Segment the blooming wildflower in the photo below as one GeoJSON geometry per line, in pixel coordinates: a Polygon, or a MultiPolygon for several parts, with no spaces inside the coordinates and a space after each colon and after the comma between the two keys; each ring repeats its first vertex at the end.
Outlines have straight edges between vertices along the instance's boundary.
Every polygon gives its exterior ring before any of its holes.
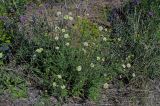
{"type": "Polygon", "coordinates": [[[126,67],[123,63],[122,66],[123,68],[127,68],[126,67]]]}
{"type": "Polygon", "coordinates": [[[97,57],[98,62],[101,58],[99,57],[97,57]]]}
{"type": "Polygon", "coordinates": [[[36,52],[41,53],[43,50],[43,48],[40,48],[36,50],[36,52]]]}
{"type": "Polygon", "coordinates": [[[130,62],[129,64],[128,62],[127,67],[130,68],[131,66],[130,62]]]}
{"type": "Polygon", "coordinates": [[[103,27],[101,26],[99,26],[99,30],[102,31],[103,29],[103,27]]]}
{"type": "Polygon", "coordinates": [[[103,41],[107,41],[107,38],[105,37],[103,37],[103,41]]]}
{"type": "Polygon", "coordinates": [[[84,42],[83,45],[85,46],[89,46],[88,42],[84,42]]]}
{"type": "Polygon", "coordinates": [[[104,76],[105,77],[108,75],[105,73],[104,76]]]}
{"type": "Polygon", "coordinates": [[[119,77],[121,80],[122,76],[122,75],[120,75],[119,77]]]}
{"type": "Polygon", "coordinates": [[[59,38],[57,35],[55,38],[56,41],[60,39],[59,38]]]}
{"type": "Polygon", "coordinates": [[[118,41],[121,41],[121,38],[118,38],[118,41]]]}
{"type": "Polygon", "coordinates": [[[69,20],[72,21],[73,19],[73,17],[69,16],[69,20]]]}
{"type": "Polygon", "coordinates": [[[66,88],[64,84],[63,86],[62,84],[61,89],[65,89],[66,88]]]}
{"type": "Polygon", "coordinates": [[[60,16],[62,14],[61,11],[58,11],[57,14],[57,16],[60,16]]]}
{"type": "Polygon", "coordinates": [[[66,20],[70,19],[69,18],[69,15],[65,15],[64,18],[66,20]]]}
{"type": "Polygon", "coordinates": [[[52,86],[53,84],[53,87],[55,87],[57,86],[56,82],[53,82],[52,86]]]}
{"type": "Polygon", "coordinates": [[[92,64],[91,62],[90,67],[92,67],[93,69],[94,66],[93,62],[92,64]]]}
{"type": "Polygon", "coordinates": [[[72,12],[67,13],[70,15],[72,15],[72,12]]]}
{"type": "Polygon", "coordinates": [[[107,83],[106,82],[103,86],[104,89],[108,89],[109,88],[109,84],[107,83]]]}
{"type": "Polygon", "coordinates": [[[33,55],[33,60],[37,59],[36,58],[36,54],[33,55]]]}
{"type": "Polygon", "coordinates": [[[107,32],[108,31],[107,28],[103,29],[107,32]]]}
{"type": "Polygon", "coordinates": [[[62,77],[61,75],[57,75],[57,76],[60,80],[62,77]]]}
{"type": "Polygon", "coordinates": [[[0,20],[3,21],[7,19],[9,17],[4,16],[0,16],[0,20]]]}
{"type": "Polygon", "coordinates": [[[65,32],[67,30],[63,29],[62,28],[62,32],[65,32]]]}
{"type": "Polygon", "coordinates": [[[134,72],[132,75],[134,78],[136,76],[134,72]]]}
{"type": "Polygon", "coordinates": [[[33,3],[28,5],[27,6],[27,10],[32,10],[35,6],[35,4],[33,3]]]}
{"type": "Polygon", "coordinates": [[[140,0],[132,0],[132,1],[134,5],[138,5],[140,2],[140,0]]]}
{"type": "Polygon", "coordinates": [[[69,38],[69,34],[64,34],[64,38],[69,38]]]}
{"type": "Polygon", "coordinates": [[[3,56],[3,53],[0,53],[0,58],[4,57],[3,56]]]}
{"type": "Polygon", "coordinates": [[[45,3],[45,8],[48,8],[49,7],[49,3],[45,3]]]}
{"type": "Polygon", "coordinates": [[[89,16],[89,13],[85,14],[88,16],[89,16]]]}
{"type": "Polygon", "coordinates": [[[150,12],[149,10],[148,15],[152,17],[154,16],[154,13],[151,11],[150,12]]]}
{"type": "Polygon", "coordinates": [[[81,71],[82,69],[82,67],[81,66],[77,66],[76,69],[77,71],[81,71]]]}
{"type": "Polygon", "coordinates": [[[71,44],[68,42],[64,45],[69,46],[71,44]]]}
{"type": "Polygon", "coordinates": [[[56,31],[60,29],[57,25],[55,28],[55,32],[56,31]]]}
{"type": "Polygon", "coordinates": [[[59,47],[57,46],[54,48],[57,50],[59,50],[59,47]]]}
{"type": "Polygon", "coordinates": [[[27,20],[27,17],[24,15],[22,16],[20,16],[20,21],[23,25],[27,20]]]}
{"type": "Polygon", "coordinates": [[[37,10],[37,11],[39,14],[43,14],[44,10],[42,7],[37,10]]]}
{"type": "Polygon", "coordinates": [[[102,59],[103,63],[105,60],[104,56],[102,59]]]}

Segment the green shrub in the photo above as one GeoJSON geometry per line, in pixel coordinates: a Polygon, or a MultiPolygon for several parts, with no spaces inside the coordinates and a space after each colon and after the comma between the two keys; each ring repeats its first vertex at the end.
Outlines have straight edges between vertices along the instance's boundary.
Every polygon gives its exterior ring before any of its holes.
{"type": "Polygon", "coordinates": [[[0,55],[1,53],[0,60],[0,65],[3,65],[4,63],[5,61],[5,63],[9,61],[9,58],[11,54],[11,44],[13,41],[13,37],[16,36],[15,25],[17,20],[15,17],[17,16],[15,15],[19,15],[21,10],[24,10],[22,9],[24,5],[27,1],[23,0],[1,0],[0,3],[0,55]],[[14,20],[15,18],[16,20],[14,20]]]}
{"type": "Polygon", "coordinates": [[[40,17],[36,17],[35,25],[29,25],[34,30],[31,30],[30,35],[25,33],[28,27],[24,25],[22,33],[26,35],[24,37],[21,41],[21,45],[16,55],[17,64],[21,65],[25,65],[27,72],[33,76],[38,79],[37,84],[38,87],[45,91],[49,94],[63,99],[70,96],[77,96],[83,98],[89,98],[93,100],[97,100],[99,96],[102,85],[110,80],[110,75],[108,71],[104,66],[105,60],[106,48],[108,45],[108,37],[109,32],[105,31],[102,26],[98,27],[98,25],[94,24],[88,20],[83,18],[79,21],[76,17],[73,17],[68,15],[64,15],[59,17],[59,23],[51,28],[50,24],[46,24],[49,22],[40,17]],[[70,23],[74,22],[74,21],[78,23],[82,21],[84,22],[79,25],[75,23],[73,27],[70,23]],[[60,26],[62,22],[66,23],[62,26],[60,26]],[[48,33],[48,29],[52,29],[49,31],[48,33]],[[79,27],[81,27],[79,31],[79,27]],[[73,22],[72,17],[74,20],[73,22]]]}
{"type": "MultiPolygon", "coordinates": [[[[143,0],[138,4],[134,4],[135,1],[131,3],[128,3],[125,7],[120,10],[116,10],[121,11],[119,15],[120,18],[114,17],[112,17],[113,21],[112,25],[112,36],[111,38],[113,41],[110,47],[110,54],[112,55],[111,62],[111,67],[113,64],[114,68],[118,63],[120,67],[121,66],[117,71],[119,73],[120,77],[127,78],[128,82],[132,79],[139,79],[140,77],[141,81],[144,78],[154,78],[159,77],[160,73],[160,69],[159,71],[160,65],[160,57],[159,52],[160,54],[160,49],[158,37],[158,32],[160,23],[159,16],[159,7],[158,7],[160,2],[155,0],[153,1],[143,0]]],[[[114,14],[118,14],[118,12],[117,13],[114,14]]]]}

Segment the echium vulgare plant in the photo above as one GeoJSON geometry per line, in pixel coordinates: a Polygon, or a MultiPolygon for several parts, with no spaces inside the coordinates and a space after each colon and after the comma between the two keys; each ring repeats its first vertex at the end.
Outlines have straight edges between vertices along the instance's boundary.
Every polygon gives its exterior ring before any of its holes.
{"type": "MultiPolygon", "coordinates": [[[[149,78],[154,78],[159,77],[160,73],[160,46],[159,44],[160,42],[158,38],[159,34],[159,29],[160,21],[159,19],[160,15],[159,10],[160,12],[159,4],[160,6],[160,1],[158,0],[131,0],[131,2],[130,2],[120,10],[117,9],[113,10],[110,20],[112,23],[113,28],[112,29],[112,34],[111,39],[116,40],[112,44],[109,51],[112,56],[112,61],[116,61],[111,63],[114,67],[115,64],[121,64],[121,68],[116,71],[119,72],[120,77],[122,78],[122,77],[128,80],[127,83],[133,78],[134,79],[138,79],[138,83],[149,78]]],[[[137,83],[140,85],[142,84],[137,83]]]]}
{"type": "Polygon", "coordinates": [[[17,22],[16,18],[18,14],[19,15],[21,11],[21,10],[25,9],[23,7],[27,1],[25,0],[0,0],[0,65],[3,65],[4,63],[8,63],[10,59],[12,53],[11,52],[12,45],[14,36],[18,35],[16,33],[16,20],[17,22]]]}
{"type": "Polygon", "coordinates": [[[83,98],[89,98],[94,100],[98,99],[102,85],[105,83],[107,89],[107,84],[106,82],[110,79],[110,75],[108,71],[105,67],[105,56],[108,52],[106,49],[109,43],[109,31],[105,28],[91,22],[87,19],[83,17],[78,16],[74,16],[71,12],[67,13],[63,13],[60,11],[56,12],[54,16],[57,21],[49,21],[49,16],[47,16],[47,9],[41,7],[41,12],[37,11],[37,15],[42,15],[37,17],[34,13],[30,19],[28,15],[23,16],[23,21],[21,21],[21,32],[24,37],[21,41],[20,47],[16,55],[17,64],[21,65],[25,65],[26,69],[26,73],[30,74],[36,78],[37,78],[35,86],[42,90],[47,92],[50,95],[56,96],[59,98],[63,98],[71,96],[75,96],[83,98]],[[90,28],[90,30],[87,29],[90,28]]]}

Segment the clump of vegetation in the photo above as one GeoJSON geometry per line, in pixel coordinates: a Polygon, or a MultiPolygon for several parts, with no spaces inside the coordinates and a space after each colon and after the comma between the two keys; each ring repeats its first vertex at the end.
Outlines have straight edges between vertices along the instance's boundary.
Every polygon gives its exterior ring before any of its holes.
{"type": "Polygon", "coordinates": [[[7,93],[11,94],[12,97],[17,98],[26,97],[27,95],[27,87],[25,81],[20,76],[16,75],[11,71],[13,70],[6,70],[8,69],[4,66],[8,63],[9,63],[11,55],[12,55],[12,50],[11,52],[14,36],[15,38],[15,31],[13,27],[15,21],[12,19],[16,18],[14,17],[19,14],[18,8],[19,10],[23,3],[24,6],[24,0],[15,1],[7,0],[6,1],[2,0],[0,2],[0,77],[1,75],[0,82],[0,95],[7,93]]]}
{"type": "Polygon", "coordinates": [[[1,79],[0,80],[0,95],[7,93],[8,93],[14,98],[20,98],[24,97],[23,98],[27,97],[27,88],[26,81],[17,75],[14,75],[16,74],[10,71],[12,70],[8,70],[6,69],[1,67],[0,72],[1,79]]]}
{"type": "MultiPolygon", "coordinates": [[[[143,78],[144,79],[159,77],[160,73],[159,69],[160,65],[159,63],[160,59],[159,51],[160,49],[158,37],[158,32],[159,28],[158,27],[160,23],[159,18],[159,8],[158,6],[159,2],[155,0],[156,1],[149,2],[144,0],[140,1],[136,1],[130,2],[121,10],[114,10],[111,18],[113,28],[112,29],[112,39],[116,41],[111,43],[111,47],[109,51],[114,56],[111,60],[111,61],[115,60],[116,61],[111,63],[114,64],[121,64],[123,68],[119,70],[119,76],[125,78],[125,82],[129,83],[132,79],[138,80],[138,82],[141,82],[143,78]]],[[[138,83],[137,86],[144,85],[138,83]]]]}
{"type": "MultiPolygon", "coordinates": [[[[138,1],[138,0],[129,1],[125,6],[120,9],[113,9],[110,13],[110,17],[111,28],[106,28],[93,22],[86,17],[76,16],[71,12],[66,13],[61,11],[54,13],[48,10],[49,4],[36,6],[31,4],[26,6],[27,10],[33,9],[32,13],[28,14],[22,13],[21,8],[27,1],[19,0],[9,1],[10,5],[6,6],[7,2],[0,3],[0,15],[4,15],[7,19],[11,20],[9,25],[9,29],[7,31],[8,25],[4,19],[0,21],[0,65],[5,65],[7,55],[11,52],[10,47],[14,51],[13,58],[15,61],[16,66],[20,66],[24,69],[22,73],[25,73],[26,77],[31,76],[35,79],[35,84],[31,83],[31,85],[43,91],[47,95],[56,97],[60,100],[67,100],[68,97],[79,97],[83,99],[99,100],[101,88],[107,89],[109,81],[115,78],[121,79],[126,85],[132,81],[137,81],[136,86],[141,87],[143,80],[159,77],[160,73],[159,69],[160,67],[160,23],[159,16],[160,18],[159,8],[160,2],[156,0],[151,1],[145,0],[138,1]],[[14,12],[7,12],[13,10],[14,12]]],[[[7,91],[18,97],[24,97],[26,93],[26,83],[21,77],[15,78],[14,74],[9,72],[7,75],[5,68],[0,68],[0,76],[4,76],[0,81],[1,85],[0,86],[1,92],[7,91]]]]}
{"type": "MultiPolygon", "coordinates": [[[[94,100],[98,99],[100,92],[101,87],[102,88],[103,84],[109,81],[109,73],[105,66],[105,54],[106,52],[105,48],[108,44],[108,33],[107,29],[106,29],[101,26],[94,24],[88,20],[81,17],[72,17],[71,13],[63,16],[61,12],[57,12],[60,22],[49,32],[45,29],[50,29],[51,26],[44,20],[40,18],[36,18],[36,24],[33,25],[32,35],[29,40],[27,36],[22,42],[20,48],[16,54],[17,58],[17,64],[22,64],[27,66],[26,70],[30,74],[39,79],[36,86],[39,86],[42,90],[47,91],[49,95],[57,96],[59,98],[64,98],[72,96],[77,96],[83,98],[90,98],[94,100]],[[78,22],[83,21],[83,23],[73,25],[68,23],[74,23],[78,22]],[[67,25],[60,26],[61,20],[67,25]],[[40,25],[44,25],[43,29],[39,31],[40,25]]],[[[22,33],[26,30],[24,26],[22,33]]]]}

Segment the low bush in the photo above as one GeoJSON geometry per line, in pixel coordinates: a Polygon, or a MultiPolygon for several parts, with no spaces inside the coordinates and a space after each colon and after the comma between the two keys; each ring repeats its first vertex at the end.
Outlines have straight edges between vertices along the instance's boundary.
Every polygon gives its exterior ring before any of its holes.
{"type": "MultiPolygon", "coordinates": [[[[97,100],[100,96],[100,92],[102,88],[108,88],[108,82],[114,78],[121,79],[126,85],[132,81],[136,81],[136,86],[141,87],[146,79],[159,77],[160,73],[160,23],[159,16],[160,18],[159,8],[160,2],[157,0],[150,1],[150,0],[135,0],[127,2],[125,6],[120,9],[113,9],[110,13],[110,21],[112,29],[106,28],[95,23],[85,17],[75,16],[73,12],[63,13],[60,11],[53,13],[48,4],[36,6],[37,5],[30,5],[26,6],[26,10],[22,16],[20,7],[21,1],[13,2],[11,3],[12,10],[17,10],[18,19],[14,17],[16,23],[14,32],[12,28],[8,31],[5,28],[7,24],[1,20],[0,37],[0,47],[6,45],[8,46],[12,42],[12,49],[14,52],[14,58],[17,65],[23,66],[25,75],[32,76],[32,78],[36,79],[34,84],[31,84],[50,96],[55,96],[60,100],[65,100],[69,97],[80,97],[83,99],[97,100]]],[[[17,93],[17,87],[20,92],[14,95],[22,96],[25,89],[25,81],[24,83],[21,78],[16,78],[10,74],[5,73],[5,70],[1,70],[0,74],[4,77],[0,80],[2,91],[5,88],[17,93]],[[23,84],[19,87],[22,80],[23,84]]],[[[0,49],[0,58],[3,62],[7,52],[0,49]]],[[[6,11],[4,8],[2,11],[6,11]]]]}
{"type": "Polygon", "coordinates": [[[160,23],[159,16],[159,7],[160,2],[155,0],[150,2],[146,0],[136,0],[131,2],[130,2],[124,7],[120,10],[116,9],[111,12],[111,16],[110,20],[112,23],[112,39],[115,40],[111,45],[109,50],[111,55],[113,56],[111,60],[114,67],[118,62],[119,65],[120,63],[123,68],[122,69],[118,69],[119,74],[119,78],[125,79],[124,82],[128,84],[132,79],[136,79],[135,80],[139,79],[137,85],[140,86],[144,84],[140,84],[141,81],[145,79],[159,77],[160,73],[160,69],[159,71],[160,65],[160,54],[159,56],[160,51],[160,47],[158,37],[159,36],[158,32],[160,23]]]}
{"type": "MultiPolygon", "coordinates": [[[[107,52],[106,48],[109,43],[109,33],[106,29],[101,26],[94,24],[87,19],[82,17],[75,17],[71,15],[63,15],[59,12],[57,12],[59,19],[58,23],[54,26],[47,22],[47,18],[37,17],[34,23],[29,24],[31,29],[33,29],[29,31],[30,35],[23,33],[27,31],[28,27],[24,22],[23,24],[21,33],[25,34],[24,38],[21,42],[21,45],[16,55],[17,64],[21,65],[25,65],[27,71],[26,72],[31,75],[38,79],[37,85],[36,86],[44,91],[47,91],[48,95],[52,95],[63,99],[67,97],[74,96],[84,98],[89,98],[93,100],[97,100],[98,98],[103,84],[109,81],[111,76],[109,70],[106,69],[105,65],[105,57],[107,52]],[[61,25],[62,22],[66,24],[61,25]]],[[[30,21],[29,18],[25,17],[27,21],[30,21]]]]}
{"type": "Polygon", "coordinates": [[[16,35],[16,30],[17,32],[15,25],[17,20],[14,20],[16,16],[20,14],[20,10],[22,10],[22,8],[21,7],[27,2],[23,0],[0,0],[0,77],[1,75],[0,82],[0,95],[2,95],[6,93],[9,93],[12,97],[16,98],[25,97],[27,96],[27,87],[25,81],[18,75],[14,75],[16,74],[12,72],[13,70],[8,69],[4,66],[9,62],[13,52],[12,50],[13,45],[13,41],[16,35]]]}

